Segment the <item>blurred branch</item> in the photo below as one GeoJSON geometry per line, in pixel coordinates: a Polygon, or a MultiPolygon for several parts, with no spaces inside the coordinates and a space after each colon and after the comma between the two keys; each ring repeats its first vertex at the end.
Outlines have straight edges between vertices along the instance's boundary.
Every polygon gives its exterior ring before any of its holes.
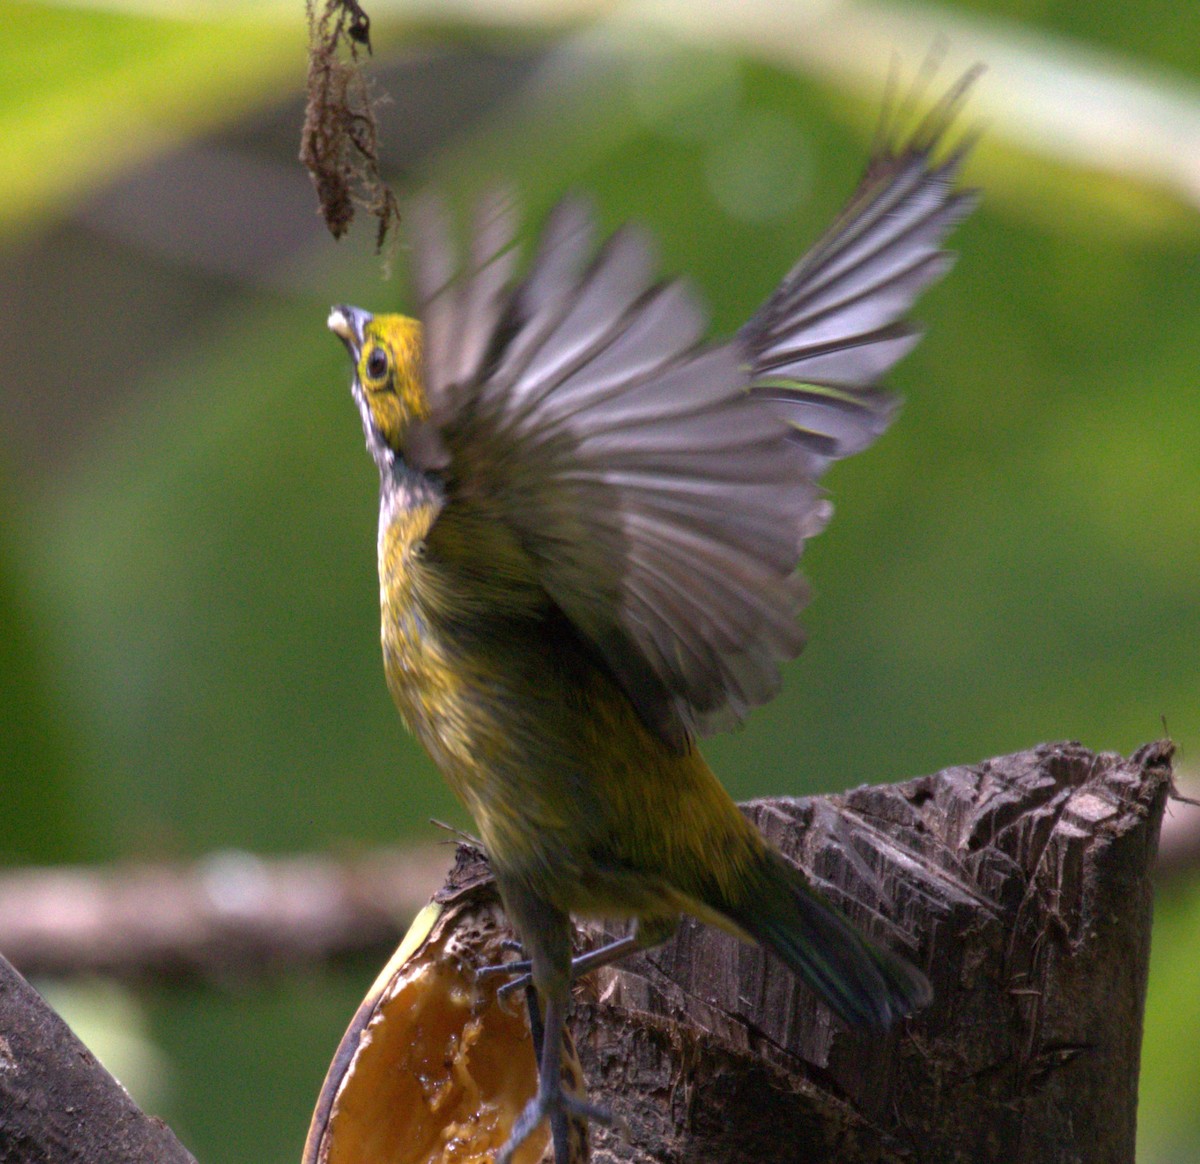
{"type": "Polygon", "coordinates": [[[0,875],[0,950],[27,975],[107,974],[129,978],[155,974],[211,976],[244,976],[322,961],[355,951],[390,948],[441,880],[453,854],[445,847],[431,846],[412,850],[382,850],[342,860],[312,856],[271,860],[242,852],[219,853],[193,864],[146,864],[105,868],[28,869],[0,875]]]}
{"type": "MultiPolygon", "coordinates": [[[[870,93],[873,103],[886,82],[888,66],[897,56],[908,65],[928,60],[933,49],[944,49],[943,67],[951,74],[983,60],[995,78],[976,93],[972,106],[992,137],[1006,137],[1020,147],[1067,164],[1166,188],[1192,207],[1200,205],[1200,93],[1185,77],[1042,30],[933,5],[837,0],[714,0],[700,5],[687,0],[641,0],[627,4],[601,0],[375,0],[367,6],[378,30],[390,19],[410,33],[419,25],[438,31],[491,29],[555,35],[590,26],[605,36],[633,30],[638,44],[663,48],[662,36],[646,36],[647,25],[658,33],[739,49],[870,93]]],[[[226,21],[223,26],[232,51],[239,49],[269,78],[261,62],[278,54],[273,28],[290,23],[293,7],[277,0],[268,4],[232,6],[261,23],[226,21]]],[[[139,13],[212,19],[212,6],[193,0],[116,0],[107,6],[139,13]]],[[[382,50],[390,41],[381,31],[375,39],[382,50]]],[[[38,157],[46,154],[46,143],[38,140],[38,157]]]]}
{"type": "Polygon", "coordinates": [[[935,60],[945,75],[955,75],[983,61],[990,74],[972,95],[971,112],[986,129],[989,142],[1003,138],[1020,149],[1050,158],[1056,162],[1163,188],[1193,208],[1200,206],[1200,90],[1186,78],[1142,62],[1011,21],[965,14],[948,7],[849,0],[717,0],[700,5],[687,0],[644,0],[616,5],[600,0],[374,0],[372,14],[441,29],[463,27],[559,32],[593,25],[603,44],[625,32],[627,45],[654,52],[670,52],[670,37],[745,52],[865,93],[876,106],[897,60],[910,72],[935,60]]]}
{"type": "MultiPolygon", "coordinates": [[[[174,975],[207,977],[252,976],[325,961],[358,952],[390,949],[442,879],[453,857],[444,846],[381,850],[350,858],[318,857],[266,858],[243,852],[222,852],[190,864],[150,863],[108,867],[34,868],[0,873],[0,950],[27,975],[65,976],[94,973],[123,977],[174,975]]],[[[1163,823],[1155,877],[1160,882],[1200,871],[1200,808],[1184,799],[1170,801],[1163,823]]],[[[1195,798],[1200,788],[1183,780],[1181,794],[1195,798]]]]}
{"type": "Polygon", "coordinates": [[[1020,24],[972,16],[934,5],[773,0],[744,4],[731,0],[705,5],[674,2],[639,6],[637,11],[675,31],[744,46],[763,57],[876,92],[885,84],[887,65],[897,59],[912,69],[935,54],[939,68],[953,76],[982,61],[990,73],[972,95],[972,111],[992,135],[1006,137],[1021,147],[1058,161],[1167,187],[1192,206],[1200,206],[1200,93],[1182,77],[1020,24]]]}
{"type": "Polygon", "coordinates": [[[144,1114],[120,1085],[4,958],[0,956],[0,1162],[14,1164],[196,1164],[165,1124],[144,1114]]]}

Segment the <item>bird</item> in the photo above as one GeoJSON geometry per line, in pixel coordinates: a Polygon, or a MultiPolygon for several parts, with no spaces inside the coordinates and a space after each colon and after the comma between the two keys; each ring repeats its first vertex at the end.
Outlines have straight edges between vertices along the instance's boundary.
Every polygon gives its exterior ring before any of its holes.
{"type": "Polygon", "coordinates": [[[881,1030],[929,1003],[932,989],[922,971],[857,931],[741,814],[699,751],[699,739],[735,725],[778,692],[783,665],[805,642],[797,617],[809,594],[797,564],[805,542],[824,528],[832,509],[818,481],[829,464],[867,448],[893,420],[897,401],[880,379],[920,338],[907,314],[917,296],[953,265],[943,240],[978,200],[959,180],[971,139],[945,140],[973,76],[968,73],[907,135],[879,134],[860,182],[834,222],[732,338],[713,340],[698,296],[684,280],[661,277],[650,234],[626,224],[599,246],[592,204],[571,194],[550,210],[529,265],[520,267],[515,199],[499,190],[481,197],[461,256],[444,202],[426,194],[411,209],[415,317],[334,306],[327,323],[352,358],[351,390],[381,482],[377,544],[385,682],[400,713],[475,821],[524,960],[539,1016],[538,1087],[496,1159],[502,1164],[548,1119],[557,1164],[567,1164],[569,1119],[604,1120],[607,1113],[565,1093],[558,1068],[573,976],[667,938],[685,914],[767,947],[847,1025],[881,1030]],[[572,962],[572,917],[627,919],[628,936],[572,962]]]}

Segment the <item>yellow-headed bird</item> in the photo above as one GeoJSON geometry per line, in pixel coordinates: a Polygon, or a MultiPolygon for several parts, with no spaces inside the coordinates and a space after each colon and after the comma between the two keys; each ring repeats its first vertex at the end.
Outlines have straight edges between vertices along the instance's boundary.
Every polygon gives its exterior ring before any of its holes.
{"type": "Polygon", "coordinates": [[[592,216],[578,199],[552,211],[527,274],[517,278],[513,215],[503,198],[482,202],[465,263],[458,263],[439,204],[426,199],[412,215],[419,321],[338,306],[328,321],[354,359],[353,393],[382,482],[378,546],[385,676],[398,709],[478,823],[507,911],[527,954],[544,1017],[539,1089],[498,1158],[500,1164],[548,1117],[559,1164],[567,1159],[567,1114],[599,1115],[563,1093],[558,1064],[571,975],[570,915],[634,919],[631,937],[573,970],[663,939],[685,912],[768,946],[846,1022],[881,1028],[927,1003],[931,989],[920,971],[859,935],[743,818],[696,748],[695,738],[735,723],[778,691],[780,662],[798,654],[804,640],[795,620],[807,592],[796,568],[804,541],[822,529],[830,510],[816,482],[829,462],[864,449],[889,424],[895,401],[876,384],[917,339],[903,317],[917,294],[951,266],[941,240],[973,205],[973,194],[954,188],[964,149],[937,154],[965,82],[902,145],[881,144],[847,208],[732,341],[707,343],[705,314],[683,283],[658,281],[648,238],[626,226],[595,252],[592,216]]]}

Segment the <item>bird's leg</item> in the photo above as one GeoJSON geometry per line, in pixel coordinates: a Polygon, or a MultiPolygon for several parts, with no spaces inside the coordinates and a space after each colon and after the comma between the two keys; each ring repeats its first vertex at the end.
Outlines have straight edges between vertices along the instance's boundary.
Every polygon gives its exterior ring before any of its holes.
{"type": "MultiPolygon", "coordinates": [[[[545,1030],[536,988],[529,982],[525,989],[528,1019],[535,1058],[539,1068],[540,1080],[545,1044],[545,1030]]],[[[566,1111],[551,1114],[551,1129],[556,1164],[562,1160],[569,1160],[569,1133],[566,1111]]],[[[516,1139],[517,1131],[515,1127],[508,1143],[516,1139]]],[[[503,1153],[499,1159],[499,1164],[503,1164],[504,1158],[503,1153]]]]}
{"type": "Polygon", "coordinates": [[[536,989],[530,980],[525,989],[526,1005],[532,1043],[536,1061],[540,1066],[544,1043],[544,1026],[536,989]]]}
{"type": "MultiPolygon", "coordinates": [[[[570,968],[571,982],[591,971],[621,959],[639,948],[639,943],[636,934],[632,933],[573,959],[570,968]]],[[[528,958],[484,967],[476,969],[475,976],[477,980],[498,976],[509,976],[510,980],[498,988],[497,994],[503,1004],[512,994],[522,989],[530,990],[532,981],[532,962],[528,958]]]]}
{"type": "Polygon", "coordinates": [[[562,1078],[562,1045],[571,984],[570,918],[543,900],[523,892],[520,887],[501,886],[507,911],[530,957],[529,1015],[538,1066],[538,1091],[515,1122],[508,1139],[496,1157],[495,1164],[511,1164],[514,1153],[545,1119],[549,1120],[556,1164],[569,1164],[569,1117],[611,1124],[609,1113],[571,1096],[564,1090],[562,1078]]]}
{"type": "MultiPolygon", "coordinates": [[[[546,1118],[550,1122],[555,1164],[570,1164],[569,1118],[573,1116],[609,1127],[613,1122],[611,1113],[605,1109],[589,1104],[570,1095],[562,1087],[561,1052],[568,994],[565,989],[562,997],[545,996],[544,1001],[544,1021],[540,1022],[541,1048],[539,1063],[539,1083],[537,1095],[527,1105],[513,1127],[509,1138],[495,1158],[495,1164],[510,1164],[516,1151],[546,1118]]],[[[538,1004],[534,1000],[530,1015],[532,1029],[538,1004]]]]}

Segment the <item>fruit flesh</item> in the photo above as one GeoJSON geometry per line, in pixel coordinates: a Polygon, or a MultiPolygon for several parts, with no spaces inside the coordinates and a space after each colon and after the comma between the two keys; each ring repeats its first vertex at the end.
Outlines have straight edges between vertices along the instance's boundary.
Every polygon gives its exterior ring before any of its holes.
{"type": "MultiPolygon", "coordinates": [[[[538,1086],[534,1057],[524,1001],[516,997],[502,1007],[496,995],[504,976],[475,977],[477,968],[505,960],[505,939],[511,937],[490,882],[464,892],[451,902],[431,903],[419,916],[358,1009],[338,1049],[318,1099],[301,1164],[489,1164],[538,1086]]],[[[513,1164],[538,1164],[549,1143],[549,1133],[542,1129],[518,1153],[513,1164]]],[[[567,1089],[583,1096],[573,1045],[566,1039],[564,1066],[573,1068],[567,1089]]],[[[586,1160],[586,1148],[571,1160],[586,1160]]]]}

